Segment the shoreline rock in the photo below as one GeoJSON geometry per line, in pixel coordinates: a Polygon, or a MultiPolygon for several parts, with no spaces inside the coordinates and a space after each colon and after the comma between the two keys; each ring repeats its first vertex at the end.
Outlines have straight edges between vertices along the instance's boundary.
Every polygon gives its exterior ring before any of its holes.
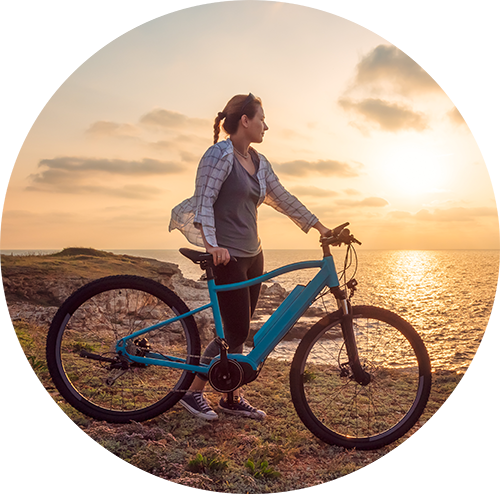
{"type": "MultiPolygon", "coordinates": [[[[12,320],[22,319],[48,328],[58,308],[66,298],[79,288],[95,279],[114,274],[134,274],[148,277],[160,282],[172,290],[192,309],[209,303],[208,289],[205,281],[197,281],[185,278],[177,264],[154,259],[112,254],[92,249],[78,249],[70,248],[56,254],[40,256],[2,256],[2,275],[6,300],[12,320]]],[[[265,320],[270,316],[289,293],[278,283],[264,283],[256,310],[251,323],[251,329],[247,344],[253,346],[253,337],[265,320]]],[[[211,312],[207,310],[194,315],[202,342],[205,346],[214,336],[214,326],[211,312]]],[[[288,340],[301,337],[310,326],[300,320],[284,338],[288,340]]],[[[312,307],[305,313],[306,317],[318,316],[318,309],[312,307]]]]}

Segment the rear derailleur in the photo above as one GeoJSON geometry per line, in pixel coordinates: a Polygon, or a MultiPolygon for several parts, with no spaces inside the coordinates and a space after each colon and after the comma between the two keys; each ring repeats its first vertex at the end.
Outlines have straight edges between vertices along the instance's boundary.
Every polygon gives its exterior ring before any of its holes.
{"type": "MultiPolygon", "coordinates": [[[[112,357],[92,353],[83,349],[79,352],[81,357],[105,363],[110,363],[108,369],[111,375],[104,380],[107,385],[111,385],[131,368],[144,368],[147,366],[142,363],[132,362],[120,353],[112,357]]],[[[150,352],[151,346],[146,338],[139,338],[133,341],[129,341],[127,345],[127,351],[130,355],[144,357],[150,352]]]]}

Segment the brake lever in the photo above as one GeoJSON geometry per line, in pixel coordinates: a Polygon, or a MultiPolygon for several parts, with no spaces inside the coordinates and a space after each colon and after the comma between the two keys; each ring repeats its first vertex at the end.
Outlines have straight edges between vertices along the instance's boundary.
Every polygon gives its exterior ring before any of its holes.
{"type": "Polygon", "coordinates": [[[360,241],[355,238],[351,233],[350,235],[350,230],[346,228],[346,229],[343,230],[339,236],[339,240],[347,245],[354,243],[357,243],[358,245],[362,245],[360,241]]]}
{"type": "MultiPolygon", "coordinates": [[[[335,229],[329,231],[330,235],[326,237],[320,237],[320,242],[325,242],[333,246],[341,246],[343,243],[347,245],[354,243],[359,244],[357,245],[362,245],[360,241],[358,240],[351,234],[349,229],[345,228],[335,234],[334,233],[339,227],[335,229]]],[[[340,226],[348,225],[350,223],[346,223],[340,226]]]]}

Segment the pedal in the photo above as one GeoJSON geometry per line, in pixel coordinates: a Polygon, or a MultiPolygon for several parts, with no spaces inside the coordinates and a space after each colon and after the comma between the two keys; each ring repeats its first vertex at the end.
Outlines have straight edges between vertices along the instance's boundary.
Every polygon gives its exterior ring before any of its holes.
{"type": "Polygon", "coordinates": [[[227,351],[229,348],[229,346],[226,340],[217,336],[215,339],[215,342],[218,343],[221,348],[227,352],[227,351]]]}

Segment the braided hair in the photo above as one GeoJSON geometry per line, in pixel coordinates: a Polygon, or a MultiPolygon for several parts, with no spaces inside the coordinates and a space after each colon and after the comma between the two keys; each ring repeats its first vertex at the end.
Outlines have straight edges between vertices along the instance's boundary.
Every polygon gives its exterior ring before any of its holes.
{"type": "Polygon", "coordinates": [[[223,119],[226,118],[226,114],[223,112],[219,112],[216,117],[215,120],[213,128],[214,128],[214,143],[215,145],[218,141],[220,132],[220,124],[223,119]]]}
{"type": "Polygon", "coordinates": [[[229,135],[236,133],[241,118],[244,114],[251,120],[257,112],[258,107],[263,105],[260,98],[252,97],[251,101],[247,103],[246,102],[250,95],[236,95],[229,100],[222,112],[218,112],[214,122],[214,144],[218,143],[221,123],[223,121],[222,126],[225,132],[229,135]]]}

